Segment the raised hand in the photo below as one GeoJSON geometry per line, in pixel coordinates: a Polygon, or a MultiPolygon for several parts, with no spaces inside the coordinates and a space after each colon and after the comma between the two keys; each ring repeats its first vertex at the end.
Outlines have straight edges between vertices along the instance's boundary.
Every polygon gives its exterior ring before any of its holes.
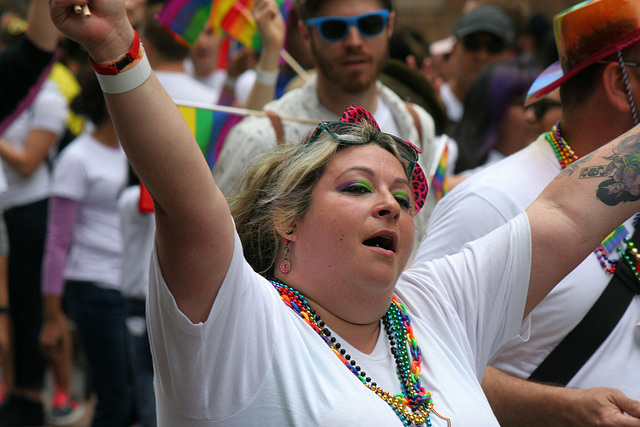
{"type": "Polygon", "coordinates": [[[94,0],[90,2],[86,0],[52,0],[50,4],[51,18],[56,27],[66,36],[84,46],[95,62],[103,62],[117,57],[128,50],[131,46],[133,39],[133,30],[126,14],[124,0],[94,0]],[[74,5],[88,5],[92,15],[88,20],[81,14],[75,14],[74,5]]]}
{"type": "Polygon", "coordinates": [[[285,23],[278,6],[274,0],[256,0],[252,12],[254,17],[263,42],[264,48],[278,52],[284,45],[286,33],[285,23]]]}

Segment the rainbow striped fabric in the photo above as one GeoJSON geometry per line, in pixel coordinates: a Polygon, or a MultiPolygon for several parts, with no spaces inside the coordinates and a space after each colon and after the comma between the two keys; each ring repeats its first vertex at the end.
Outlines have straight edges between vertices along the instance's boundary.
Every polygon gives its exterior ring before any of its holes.
{"type": "Polygon", "coordinates": [[[436,195],[438,201],[448,192],[446,179],[449,153],[449,148],[447,144],[445,146],[436,169],[434,174],[432,178],[432,184],[431,186],[436,195]]]}
{"type": "Polygon", "coordinates": [[[603,240],[602,245],[608,254],[616,254],[616,249],[622,245],[624,238],[628,236],[629,232],[625,226],[621,225],[608,236],[603,240]]]}
{"type": "Polygon", "coordinates": [[[211,14],[212,0],[168,0],[161,10],[155,17],[167,30],[173,34],[175,38],[185,44],[192,46],[198,38],[211,14]]]}
{"type": "MultiPolygon", "coordinates": [[[[261,38],[254,19],[251,13],[254,4],[254,0],[214,0],[211,13],[211,17],[212,27],[217,31],[222,31],[245,46],[257,50],[261,49],[262,43],[261,38]]],[[[285,21],[291,8],[291,4],[292,0],[275,0],[285,21]]]]}
{"type": "MultiPolygon", "coordinates": [[[[214,30],[221,34],[226,34],[242,43],[242,44],[255,50],[260,50],[262,43],[256,24],[251,12],[255,0],[168,0],[155,18],[178,39],[185,44],[193,45],[204,27],[208,19],[210,19],[214,30]]],[[[291,6],[292,0],[276,0],[285,21],[291,6]]]]}
{"type": "Polygon", "coordinates": [[[243,117],[239,115],[225,112],[215,111],[194,107],[177,105],[180,111],[195,137],[198,144],[210,167],[213,168],[215,161],[228,132],[243,117]]]}
{"type": "MultiPolygon", "coordinates": [[[[211,13],[211,20],[214,30],[223,32],[244,45],[255,50],[259,50],[262,45],[261,38],[254,19],[251,13],[254,4],[254,0],[214,0],[211,13]]],[[[291,7],[292,0],[276,0],[283,18],[286,20],[291,7]]]]}
{"type": "Polygon", "coordinates": [[[252,16],[251,12],[253,5],[253,0],[214,0],[212,8],[211,17],[212,27],[220,33],[225,33],[239,41],[244,45],[252,48],[257,49],[262,45],[255,21],[252,16]]]}

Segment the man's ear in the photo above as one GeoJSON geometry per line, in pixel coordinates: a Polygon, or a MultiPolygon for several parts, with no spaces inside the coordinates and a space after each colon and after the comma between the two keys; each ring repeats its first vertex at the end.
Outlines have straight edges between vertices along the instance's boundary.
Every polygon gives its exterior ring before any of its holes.
{"type": "MultiPolygon", "coordinates": [[[[602,83],[607,97],[609,101],[614,107],[623,112],[629,112],[631,108],[623,73],[620,64],[617,62],[611,62],[606,67],[602,75],[602,83]]],[[[628,84],[633,84],[630,80],[628,84]]],[[[636,84],[639,84],[636,79],[636,84]]]]}
{"type": "Polygon", "coordinates": [[[395,19],[396,15],[394,11],[391,11],[388,18],[387,32],[387,36],[390,38],[394,30],[395,26],[395,19]]]}
{"type": "Polygon", "coordinates": [[[298,31],[301,39],[307,47],[308,48],[310,47],[311,39],[310,33],[310,29],[306,26],[302,20],[299,20],[297,24],[298,24],[298,31]]]}

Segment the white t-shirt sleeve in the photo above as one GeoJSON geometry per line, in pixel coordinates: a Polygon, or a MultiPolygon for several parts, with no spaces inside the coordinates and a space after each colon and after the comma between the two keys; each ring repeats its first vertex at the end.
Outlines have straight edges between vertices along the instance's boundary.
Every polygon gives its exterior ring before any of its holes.
{"type": "Polygon", "coordinates": [[[239,76],[235,88],[235,97],[242,105],[246,104],[249,95],[251,91],[256,80],[256,71],[253,69],[248,69],[239,76]]]}
{"type": "Polygon", "coordinates": [[[0,161],[0,194],[4,193],[8,188],[9,188],[7,179],[5,173],[3,164],[0,161]]]}
{"type": "Polygon", "coordinates": [[[84,161],[78,156],[73,155],[71,148],[63,151],[56,161],[53,172],[52,196],[62,197],[77,201],[81,201],[85,198],[87,191],[87,173],[84,161]]]}
{"type": "Polygon", "coordinates": [[[64,131],[69,113],[67,101],[54,84],[47,82],[42,88],[31,107],[33,118],[31,126],[32,129],[45,130],[59,135],[64,131]]]}
{"type": "Polygon", "coordinates": [[[476,374],[480,380],[485,368],[496,356],[508,340],[521,333],[526,333],[527,323],[522,321],[528,288],[531,264],[531,239],[529,223],[526,214],[522,213],[511,221],[482,238],[465,245],[460,253],[431,261],[424,261],[414,265],[403,276],[403,285],[398,288],[398,293],[410,308],[410,312],[415,312],[432,322],[435,334],[445,340],[452,339],[449,345],[459,346],[454,353],[466,355],[475,365],[476,374]]]}
{"type": "Polygon", "coordinates": [[[161,274],[155,247],[152,256],[148,302],[149,330],[156,374],[156,390],[166,402],[175,402],[175,407],[163,409],[160,413],[178,413],[193,419],[219,420],[232,415],[249,405],[271,364],[271,354],[275,335],[279,330],[278,313],[274,313],[274,307],[281,307],[282,303],[277,293],[266,280],[253,271],[244,259],[240,240],[236,233],[234,252],[230,266],[207,320],[203,323],[193,324],[179,309],[161,274]],[[231,402],[227,396],[235,396],[231,402]]]}
{"type": "Polygon", "coordinates": [[[422,240],[416,254],[414,264],[422,261],[431,260],[459,252],[463,245],[487,234],[507,222],[499,210],[484,198],[474,193],[464,192],[464,196],[458,197],[454,192],[442,199],[436,206],[430,218],[426,235],[422,240]]]}

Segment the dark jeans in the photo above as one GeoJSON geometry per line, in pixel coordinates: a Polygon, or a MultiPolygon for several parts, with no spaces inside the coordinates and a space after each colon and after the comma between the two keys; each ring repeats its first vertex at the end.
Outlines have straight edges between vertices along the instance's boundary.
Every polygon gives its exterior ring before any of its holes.
{"type": "Polygon", "coordinates": [[[156,406],[153,382],[153,364],[148,333],[146,326],[145,309],[145,301],[139,300],[129,299],[129,313],[127,321],[130,350],[132,379],[134,396],[133,397],[133,403],[138,424],[143,427],[153,427],[157,426],[156,406]]]}
{"type": "Polygon", "coordinates": [[[69,316],[75,323],[80,341],[84,349],[98,399],[92,425],[110,427],[127,426],[131,408],[131,388],[128,376],[127,334],[125,323],[127,312],[127,300],[119,291],[100,287],[93,282],[68,280],[66,284],[65,295],[69,316]]]}
{"type": "Polygon", "coordinates": [[[15,387],[41,390],[43,386],[46,361],[40,349],[39,338],[43,320],[41,285],[41,273],[46,233],[46,225],[49,200],[45,199],[34,203],[9,209],[4,212],[4,216],[9,238],[8,277],[10,311],[14,330],[13,350],[15,383],[15,387]]]}

